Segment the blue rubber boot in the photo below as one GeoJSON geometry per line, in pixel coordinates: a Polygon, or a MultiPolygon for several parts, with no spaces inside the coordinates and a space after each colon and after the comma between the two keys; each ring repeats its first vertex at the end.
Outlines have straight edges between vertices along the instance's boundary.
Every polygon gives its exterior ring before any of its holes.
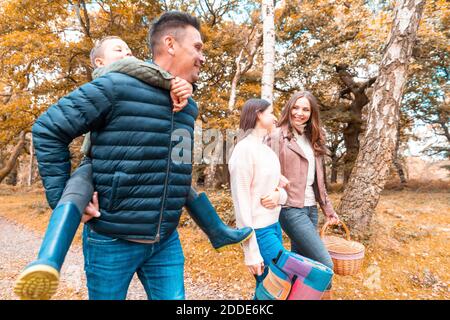
{"type": "Polygon", "coordinates": [[[59,282],[59,273],[67,253],[75,235],[81,220],[81,217],[92,196],[94,190],[92,180],[92,166],[89,160],[85,160],[80,166],[72,175],[67,183],[62,196],[56,207],[53,211],[38,255],[38,259],[29,264],[22,272],[17,279],[14,291],[22,300],[48,300],[55,293],[59,282]]]}
{"type": "Polygon", "coordinates": [[[250,238],[253,233],[253,229],[248,227],[237,229],[232,228],[225,224],[218,215],[205,193],[201,193],[199,194],[191,187],[190,193],[187,200],[186,207],[188,212],[194,221],[208,237],[213,247],[218,251],[220,251],[230,245],[238,244],[250,238]]]}

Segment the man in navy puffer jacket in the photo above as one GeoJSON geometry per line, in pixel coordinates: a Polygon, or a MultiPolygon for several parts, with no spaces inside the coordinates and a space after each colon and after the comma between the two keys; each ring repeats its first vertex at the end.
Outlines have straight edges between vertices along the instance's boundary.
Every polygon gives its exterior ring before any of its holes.
{"type": "MultiPolygon", "coordinates": [[[[176,229],[184,205],[189,194],[191,184],[193,137],[194,123],[199,111],[196,104],[190,97],[187,106],[177,113],[172,112],[171,99],[168,91],[151,86],[125,74],[111,72],[79,88],[60,100],[38,119],[33,128],[33,138],[39,165],[39,169],[46,191],[47,200],[53,209],[60,198],[70,174],[70,155],[68,146],[74,138],[91,130],[91,152],[94,186],[98,194],[101,216],[90,220],[84,231],[83,247],[89,294],[90,299],[124,299],[132,276],[136,271],[150,299],[184,299],[183,273],[184,258],[176,229]]],[[[197,81],[200,68],[204,62],[199,22],[196,18],[180,12],[170,12],[163,14],[153,25],[148,36],[155,63],[172,74],[193,83],[197,81]]]]}

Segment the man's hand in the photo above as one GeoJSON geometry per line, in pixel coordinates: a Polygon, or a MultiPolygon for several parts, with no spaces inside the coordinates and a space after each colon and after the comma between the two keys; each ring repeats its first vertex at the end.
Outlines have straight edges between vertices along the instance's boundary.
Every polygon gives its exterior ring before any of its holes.
{"type": "Polygon", "coordinates": [[[249,265],[248,268],[251,274],[259,276],[262,275],[264,268],[264,262],[259,263],[254,265],[249,265]]]}
{"type": "Polygon", "coordinates": [[[181,78],[177,77],[171,80],[171,88],[170,95],[174,106],[173,111],[178,112],[180,111],[187,105],[188,101],[187,99],[192,95],[193,90],[193,86],[187,81],[181,78]]]}
{"type": "Polygon", "coordinates": [[[277,190],[266,196],[261,198],[261,203],[264,207],[268,209],[272,209],[276,208],[279,204],[278,203],[280,196],[280,192],[277,190]]]}
{"type": "Polygon", "coordinates": [[[85,223],[95,217],[97,218],[100,217],[98,198],[98,192],[94,192],[92,200],[85,209],[85,211],[81,219],[81,222],[85,223]]]}

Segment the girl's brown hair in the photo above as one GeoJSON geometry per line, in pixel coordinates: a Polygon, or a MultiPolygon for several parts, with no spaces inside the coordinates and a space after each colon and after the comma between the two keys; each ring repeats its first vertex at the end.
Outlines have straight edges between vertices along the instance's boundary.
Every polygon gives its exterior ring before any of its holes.
{"type": "Polygon", "coordinates": [[[282,111],[281,117],[278,123],[279,127],[287,125],[288,129],[288,140],[292,139],[294,127],[292,125],[291,112],[298,99],[302,98],[306,98],[309,102],[311,110],[311,114],[304,130],[304,133],[308,139],[310,141],[316,156],[329,155],[329,151],[326,146],[324,130],[322,128],[320,117],[319,103],[312,93],[308,91],[300,91],[302,92],[297,92],[292,95],[285,105],[282,111]]]}
{"type": "Polygon", "coordinates": [[[270,106],[269,102],[263,99],[250,99],[245,102],[241,112],[239,129],[242,131],[238,140],[241,140],[251,132],[251,130],[255,128],[257,120],[257,116],[258,112],[263,112],[270,106]]]}

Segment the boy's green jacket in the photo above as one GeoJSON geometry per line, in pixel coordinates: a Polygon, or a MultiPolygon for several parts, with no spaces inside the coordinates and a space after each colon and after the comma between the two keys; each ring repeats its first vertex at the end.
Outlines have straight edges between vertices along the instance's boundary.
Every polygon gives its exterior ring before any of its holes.
{"type": "MultiPolygon", "coordinates": [[[[164,70],[155,64],[147,62],[145,62],[134,57],[129,57],[117,61],[107,66],[95,69],[92,74],[92,78],[95,79],[109,72],[117,72],[127,74],[136,78],[153,86],[163,88],[167,90],[171,90],[171,80],[175,78],[168,72],[164,70]]],[[[90,146],[91,148],[90,135],[89,131],[85,136],[81,149],[83,155],[89,156],[90,146]]]]}

